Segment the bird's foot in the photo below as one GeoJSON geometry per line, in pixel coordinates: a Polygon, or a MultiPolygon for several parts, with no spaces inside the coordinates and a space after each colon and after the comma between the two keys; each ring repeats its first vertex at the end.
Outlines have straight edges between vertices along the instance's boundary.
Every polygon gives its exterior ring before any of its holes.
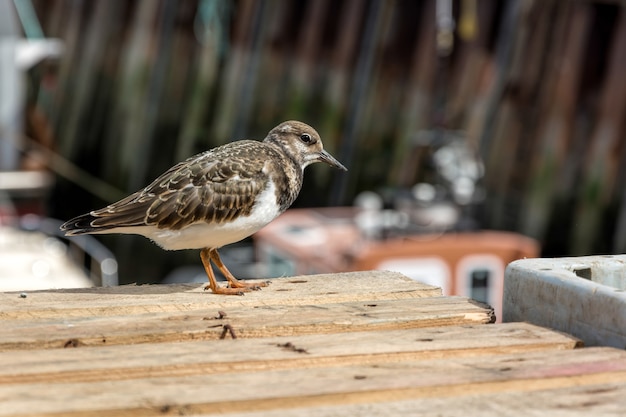
{"type": "Polygon", "coordinates": [[[269,285],[270,281],[254,282],[247,282],[239,280],[229,281],[229,288],[234,289],[241,289],[249,291],[252,290],[256,291],[261,290],[261,288],[269,285]]]}
{"type": "Polygon", "coordinates": [[[204,288],[205,291],[211,290],[214,294],[231,295],[236,295],[243,296],[245,292],[249,292],[253,289],[247,288],[227,288],[216,286],[218,287],[212,288],[211,289],[211,285],[207,284],[204,288]]]}

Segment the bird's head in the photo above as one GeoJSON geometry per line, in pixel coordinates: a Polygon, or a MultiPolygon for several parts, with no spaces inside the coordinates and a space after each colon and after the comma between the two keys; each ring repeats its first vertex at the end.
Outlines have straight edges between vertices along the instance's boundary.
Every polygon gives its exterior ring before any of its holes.
{"type": "Polygon", "coordinates": [[[347,168],[344,166],[331,155],[323,149],[323,145],[320,137],[316,130],[310,126],[302,122],[296,121],[286,121],[277,126],[270,131],[264,141],[269,143],[273,143],[281,148],[291,156],[304,168],[312,163],[323,162],[329,165],[347,172],[347,168]]]}

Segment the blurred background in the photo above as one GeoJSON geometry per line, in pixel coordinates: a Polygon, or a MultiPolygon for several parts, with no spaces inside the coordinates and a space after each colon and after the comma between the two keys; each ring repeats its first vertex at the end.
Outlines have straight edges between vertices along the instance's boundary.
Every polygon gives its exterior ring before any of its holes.
{"type": "MultiPolygon", "coordinates": [[[[5,225],[21,218],[20,227],[42,228],[36,219],[22,216],[31,212],[50,219],[66,219],[103,206],[141,188],[173,164],[193,154],[230,141],[245,138],[262,139],[270,128],[287,119],[299,119],[317,128],[326,148],[350,169],[347,174],[318,165],[308,169],[303,189],[294,207],[358,207],[358,211],[318,217],[317,227],[331,227],[341,220],[355,222],[362,236],[379,241],[410,236],[437,236],[491,230],[507,232],[536,243],[527,253],[550,256],[626,253],[626,14],[623,1],[493,0],[305,0],[167,0],[145,1],[76,0],[0,0],[0,173],[41,173],[14,184],[8,176],[2,178],[5,225]]],[[[199,265],[197,250],[165,253],[142,237],[104,236],[97,239],[117,260],[120,282],[158,282],[182,265],[199,265]]],[[[355,256],[353,244],[344,262],[355,256]]]]}

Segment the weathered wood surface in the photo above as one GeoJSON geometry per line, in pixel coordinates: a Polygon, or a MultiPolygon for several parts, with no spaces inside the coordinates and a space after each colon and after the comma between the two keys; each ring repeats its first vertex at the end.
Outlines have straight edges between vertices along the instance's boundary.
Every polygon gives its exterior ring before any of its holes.
{"type": "Polygon", "coordinates": [[[257,292],[250,292],[241,297],[236,296],[226,297],[203,291],[203,284],[147,285],[133,285],[79,289],[49,290],[28,293],[26,298],[21,298],[19,293],[0,293],[0,319],[32,319],[62,317],[114,316],[126,314],[159,313],[173,312],[177,313],[208,309],[225,309],[235,307],[266,306],[282,305],[289,306],[380,300],[387,300],[425,298],[442,295],[441,289],[416,282],[399,273],[378,271],[363,272],[280,278],[272,279],[269,287],[257,292]]]}
{"type": "MultiPolygon", "coordinates": [[[[223,413],[263,411],[358,404],[370,404],[446,397],[452,405],[455,398],[476,395],[497,395],[513,393],[532,393],[550,390],[567,390],[587,387],[589,400],[598,386],[614,386],[623,393],[626,383],[626,352],[609,348],[591,348],[577,350],[528,352],[481,357],[468,357],[422,360],[379,361],[375,360],[346,365],[302,366],[279,369],[233,371],[228,369],[219,372],[197,373],[193,375],[126,378],[115,378],[115,374],[104,372],[97,381],[45,383],[32,382],[0,384],[1,415],[113,415],[118,413],[128,415],[223,413]]],[[[527,415],[511,408],[509,415],[527,415]]],[[[594,407],[586,407],[580,411],[591,412],[594,407]]],[[[232,340],[223,345],[236,345],[232,340]]],[[[294,351],[292,355],[307,355],[294,351]]],[[[162,355],[166,361],[167,351],[162,355]]]]}
{"type": "Polygon", "coordinates": [[[201,285],[140,286],[33,292],[22,298],[16,293],[0,294],[0,350],[50,348],[57,348],[69,345],[103,345],[215,339],[222,337],[224,323],[230,324],[240,338],[373,330],[384,330],[462,324],[488,323],[494,319],[492,310],[461,297],[441,297],[440,289],[415,282],[397,273],[367,272],[275,279],[268,288],[238,296],[226,297],[204,292],[201,285]],[[220,311],[227,315],[226,319],[217,320],[220,311]]]}
{"type": "Polygon", "coordinates": [[[97,317],[90,314],[85,318],[73,316],[42,319],[11,320],[3,324],[0,333],[0,350],[44,348],[59,348],[68,345],[102,345],[214,339],[219,339],[223,332],[223,324],[229,324],[234,330],[237,337],[263,337],[289,335],[331,333],[355,331],[400,329],[461,324],[487,323],[492,321],[492,311],[459,297],[435,297],[437,298],[402,300],[379,300],[364,302],[291,306],[287,305],[242,307],[225,309],[213,307],[186,313],[151,313],[97,317]],[[227,319],[216,320],[220,311],[227,313],[227,319]]]}
{"type": "Polygon", "coordinates": [[[501,326],[452,326],[448,328],[425,328],[417,329],[342,333],[229,340],[215,340],[173,343],[153,343],[84,349],[17,350],[0,354],[0,384],[48,382],[81,382],[172,376],[184,376],[247,371],[349,365],[372,362],[395,362],[403,360],[425,360],[460,357],[473,357],[493,354],[553,349],[573,349],[578,342],[573,338],[522,322],[501,326]],[[168,358],[164,364],[164,354],[168,358]]]}
{"type": "Polygon", "coordinates": [[[608,348],[580,348],[580,342],[569,336],[525,323],[488,324],[493,318],[491,309],[458,297],[442,297],[437,289],[419,284],[393,273],[365,272],[276,279],[268,288],[240,297],[213,296],[194,285],[124,287],[83,290],[31,292],[23,299],[16,293],[0,293],[0,416],[82,416],[213,415],[326,416],[335,415],[372,416],[441,414],[446,415],[526,415],[550,411],[550,415],[607,415],[622,411],[626,401],[626,351],[608,348]],[[233,329],[236,340],[223,326],[233,329]]]}

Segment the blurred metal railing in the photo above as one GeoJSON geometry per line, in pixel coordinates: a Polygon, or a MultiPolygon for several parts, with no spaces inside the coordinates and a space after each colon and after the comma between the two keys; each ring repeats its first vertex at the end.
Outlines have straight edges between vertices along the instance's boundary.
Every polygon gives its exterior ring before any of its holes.
{"type": "Polygon", "coordinates": [[[68,253],[72,260],[82,267],[96,286],[118,286],[118,265],[113,253],[92,236],[85,235],[68,237],[64,235],[60,228],[62,222],[58,220],[34,215],[26,215],[20,218],[20,227],[25,230],[34,231],[38,231],[45,234],[62,240],[68,244],[68,253]]]}

